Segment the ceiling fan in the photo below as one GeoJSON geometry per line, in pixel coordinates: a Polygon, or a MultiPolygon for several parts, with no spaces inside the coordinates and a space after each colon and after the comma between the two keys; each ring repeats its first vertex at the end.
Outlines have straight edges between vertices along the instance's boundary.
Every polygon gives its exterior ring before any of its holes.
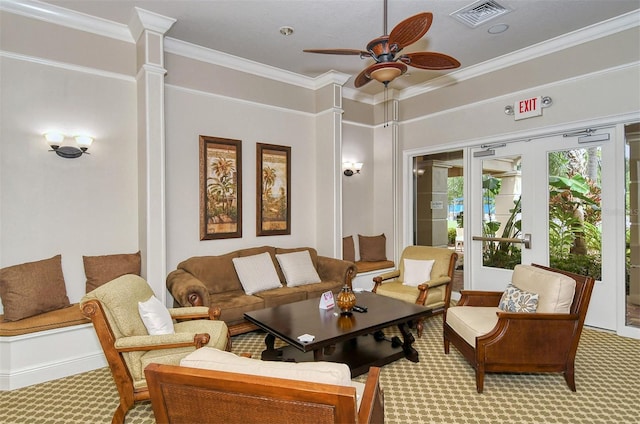
{"type": "Polygon", "coordinates": [[[366,50],[346,49],[305,49],[304,52],[311,53],[342,55],[358,55],[362,58],[371,57],[375,62],[358,74],[354,82],[355,88],[360,88],[372,80],[377,80],[386,86],[397,77],[407,72],[407,65],[420,69],[435,70],[441,70],[458,68],[461,64],[455,59],[445,54],[433,52],[419,52],[403,54],[399,54],[402,49],[416,42],[426,34],[432,24],[433,14],[429,12],[420,13],[404,20],[395,26],[389,35],[387,31],[387,0],[384,0],[384,35],[374,39],[367,44],[366,50]]]}

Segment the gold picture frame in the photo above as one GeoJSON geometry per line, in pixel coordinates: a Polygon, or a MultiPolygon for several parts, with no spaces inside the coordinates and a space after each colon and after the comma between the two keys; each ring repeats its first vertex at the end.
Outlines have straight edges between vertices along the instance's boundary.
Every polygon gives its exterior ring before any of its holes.
{"type": "Polygon", "coordinates": [[[262,143],[258,143],[256,152],[257,164],[256,174],[257,178],[256,191],[257,219],[256,236],[283,235],[291,235],[291,204],[290,200],[291,184],[291,147],[262,143]]]}
{"type": "Polygon", "coordinates": [[[210,240],[242,237],[242,167],[241,140],[230,139],[200,135],[200,240],[210,240]]]}

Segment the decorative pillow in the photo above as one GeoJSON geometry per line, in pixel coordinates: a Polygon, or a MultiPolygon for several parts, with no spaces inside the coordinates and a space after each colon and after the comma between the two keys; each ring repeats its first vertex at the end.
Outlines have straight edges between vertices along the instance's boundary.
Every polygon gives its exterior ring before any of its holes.
{"type": "Polygon", "coordinates": [[[168,310],[155,296],[151,296],[146,302],[138,302],[138,308],[140,316],[146,328],[149,335],[155,335],[174,334],[174,327],[172,319],[168,310]]]}
{"type": "Polygon", "coordinates": [[[384,234],[379,235],[381,236],[366,236],[358,235],[359,241],[359,245],[360,261],[364,261],[368,262],[375,261],[386,261],[386,238],[384,234]]]}
{"type": "Polygon", "coordinates": [[[140,275],[141,271],[141,263],[140,250],[136,253],[132,254],[119,254],[96,256],[83,256],[83,260],[86,278],[86,294],[103,284],[123,275],[129,274],[140,275]]]}
{"type": "Polygon", "coordinates": [[[67,296],[65,283],[61,265],[61,254],[48,259],[7,267],[0,270],[0,297],[4,307],[4,321],[15,321],[49,311],[60,309],[71,305],[67,296]]]}
{"type": "Polygon", "coordinates": [[[531,313],[536,312],[538,305],[538,301],[539,295],[519,289],[510,283],[503,294],[498,306],[501,310],[509,312],[522,312],[531,313]]]}
{"type": "Polygon", "coordinates": [[[343,237],[343,260],[354,262],[355,262],[355,250],[353,236],[343,237]]]}
{"type": "Polygon", "coordinates": [[[351,386],[351,374],[348,366],[342,363],[324,362],[302,362],[298,363],[290,362],[266,361],[238,356],[236,354],[208,347],[201,347],[179,361],[181,366],[237,373],[305,381],[346,386],[351,386]]]}
{"type": "Polygon", "coordinates": [[[417,260],[405,258],[404,261],[404,279],[403,283],[404,285],[416,287],[425,282],[431,280],[431,271],[436,260],[417,260]]]}
{"type": "Polygon", "coordinates": [[[316,270],[313,265],[309,252],[305,250],[306,251],[302,251],[284,254],[275,254],[286,280],[287,286],[291,287],[313,283],[322,282],[316,270]]]}
{"type": "Polygon", "coordinates": [[[249,295],[262,291],[274,288],[282,287],[273,262],[271,256],[267,251],[261,254],[243,257],[233,258],[233,263],[245,293],[249,295]]]}

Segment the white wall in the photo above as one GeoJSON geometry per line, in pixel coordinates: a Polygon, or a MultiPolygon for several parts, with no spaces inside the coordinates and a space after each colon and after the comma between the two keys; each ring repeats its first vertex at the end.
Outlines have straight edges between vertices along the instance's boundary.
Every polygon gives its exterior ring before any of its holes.
{"type": "Polygon", "coordinates": [[[363,168],[360,173],[349,177],[342,174],[342,217],[343,221],[342,230],[343,236],[353,236],[356,250],[356,259],[359,259],[358,248],[358,234],[369,236],[381,234],[374,226],[373,221],[374,210],[372,210],[374,190],[373,182],[376,171],[373,150],[374,145],[373,136],[373,130],[372,126],[358,125],[351,123],[344,123],[343,128],[342,161],[355,162],[363,162],[363,168]]]}
{"type": "Polygon", "coordinates": [[[192,256],[203,255],[215,255],[250,246],[273,245],[281,247],[314,246],[316,214],[315,193],[315,174],[314,115],[245,101],[241,101],[173,86],[166,86],[167,201],[167,271],[175,270],[178,263],[192,256]],[[242,169],[243,229],[241,238],[199,241],[199,135],[204,135],[242,140],[242,169]],[[291,213],[291,235],[256,237],[256,146],[257,142],[291,146],[291,213]]]}
{"type": "Polygon", "coordinates": [[[126,77],[106,76],[88,68],[71,70],[48,62],[38,63],[18,58],[0,56],[0,165],[0,267],[48,258],[60,253],[70,302],[77,302],[85,292],[85,280],[82,255],[134,252],[138,249],[137,236],[136,109],[134,80],[126,77]],[[70,135],[83,133],[96,137],[89,153],[77,159],[64,159],[51,152],[42,134],[55,129],[70,135]]]}

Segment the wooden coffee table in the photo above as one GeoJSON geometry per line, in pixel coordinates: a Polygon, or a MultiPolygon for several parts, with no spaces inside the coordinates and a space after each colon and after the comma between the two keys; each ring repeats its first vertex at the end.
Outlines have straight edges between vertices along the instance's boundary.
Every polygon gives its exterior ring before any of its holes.
{"type": "Polygon", "coordinates": [[[368,308],[368,312],[364,313],[353,312],[351,316],[341,316],[337,308],[329,310],[319,309],[319,298],[311,299],[245,313],[245,318],[267,332],[265,340],[266,349],[262,354],[262,360],[303,361],[328,361],[346,363],[350,368],[353,377],[368,372],[369,366],[381,366],[404,357],[414,362],[419,362],[418,353],[412,346],[415,339],[407,328],[408,321],[415,321],[421,317],[431,315],[432,309],[368,292],[356,293],[357,304],[368,308]],[[397,324],[403,339],[396,337],[389,340],[381,330],[397,324]],[[310,334],[316,337],[312,342],[305,343],[298,341],[298,335],[310,334]],[[276,336],[289,345],[279,349],[273,348],[276,336]]]}

